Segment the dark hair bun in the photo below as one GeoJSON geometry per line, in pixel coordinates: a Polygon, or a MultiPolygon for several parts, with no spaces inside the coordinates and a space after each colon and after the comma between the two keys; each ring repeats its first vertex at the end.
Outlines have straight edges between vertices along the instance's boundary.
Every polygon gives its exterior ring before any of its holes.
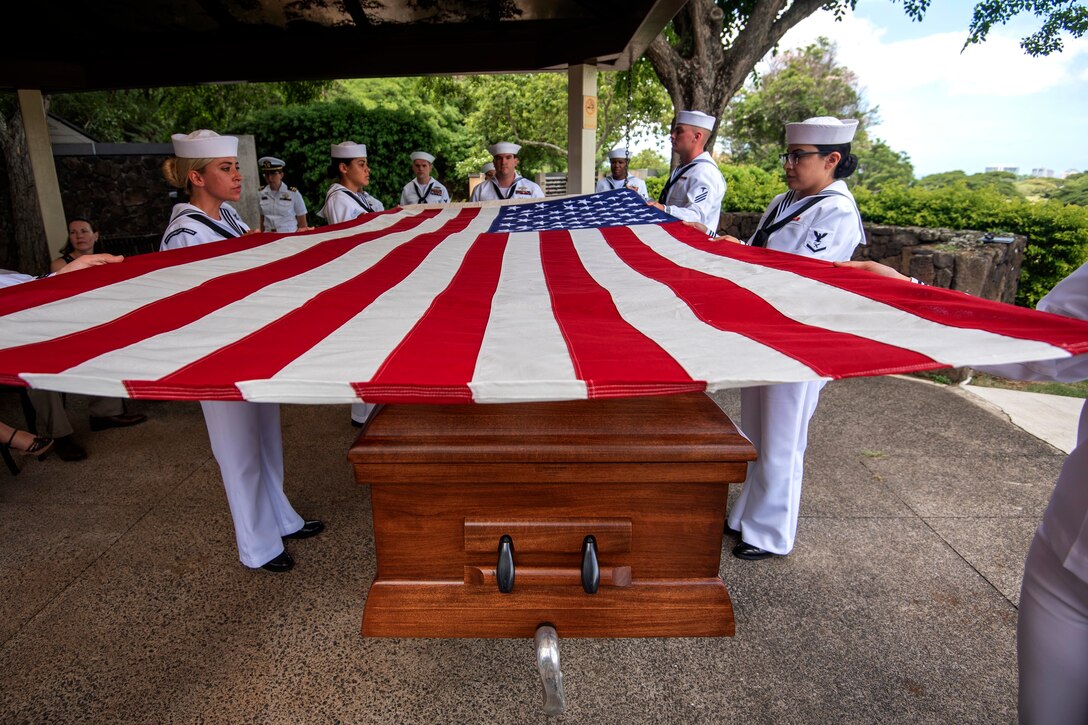
{"type": "Polygon", "coordinates": [[[853,174],[859,164],[857,156],[852,153],[848,153],[843,156],[836,168],[834,172],[834,178],[839,179],[846,178],[853,174]]]}

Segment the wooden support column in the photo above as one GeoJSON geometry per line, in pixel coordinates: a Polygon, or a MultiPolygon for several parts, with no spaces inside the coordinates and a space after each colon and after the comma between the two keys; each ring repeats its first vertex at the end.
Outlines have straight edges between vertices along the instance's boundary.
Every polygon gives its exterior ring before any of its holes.
{"type": "Polygon", "coordinates": [[[568,165],[567,194],[593,193],[595,185],[595,161],[597,118],[597,69],[595,65],[580,64],[568,67],[568,165]]]}
{"type": "Polygon", "coordinates": [[[67,238],[67,224],[59,187],[49,134],[43,98],[39,90],[18,90],[17,95],[26,135],[29,159],[47,243],[49,250],[56,250],[63,246],[67,238]]]}

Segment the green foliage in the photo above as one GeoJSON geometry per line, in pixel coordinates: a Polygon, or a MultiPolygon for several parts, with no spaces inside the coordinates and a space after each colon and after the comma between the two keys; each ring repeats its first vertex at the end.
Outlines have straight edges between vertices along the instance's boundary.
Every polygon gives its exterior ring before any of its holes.
{"type": "Polygon", "coordinates": [[[471,172],[478,172],[480,166],[491,158],[485,146],[500,141],[513,141],[522,146],[519,156],[519,173],[531,178],[534,173],[566,170],[567,122],[566,91],[566,75],[557,73],[480,76],[463,78],[465,92],[472,96],[473,106],[466,118],[467,125],[483,141],[468,162],[471,172]]]}
{"type": "Polygon", "coordinates": [[[1011,172],[995,171],[968,175],[964,172],[958,170],[928,175],[919,180],[918,184],[921,188],[934,190],[949,187],[961,187],[971,190],[991,190],[1006,198],[1013,199],[1024,199],[1023,195],[1017,187],[1017,176],[1011,172]]]}
{"type": "Polygon", "coordinates": [[[662,190],[668,178],[668,173],[666,169],[666,173],[660,176],[650,178],[646,179],[648,197],[654,200],[659,199],[662,190]]]}
{"type": "MultiPolygon", "coordinates": [[[[335,98],[355,102],[369,111],[380,109],[407,114],[427,127],[426,133],[434,138],[433,147],[403,146],[403,159],[397,166],[381,170],[400,179],[401,188],[412,178],[408,155],[415,150],[423,150],[435,156],[433,175],[447,186],[453,198],[467,198],[467,175],[478,172],[479,165],[471,168],[463,162],[468,158],[476,158],[481,152],[482,140],[466,126],[464,97],[454,93],[453,79],[445,77],[427,78],[351,79],[339,83],[332,94],[335,98]]],[[[365,132],[357,141],[367,144],[365,132]]],[[[372,179],[376,170],[372,165],[372,179]]],[[[396,196],[399,200],[399,187],[396,196]]]]}
{"type": "Polygon", "coordinates": [[[1019,13],[1030,12],[1043,21],[1038,31],[1022,39],[1021,46],[1031,56],[1043,56],[1063,50],[1062,32],[1068,32],[1075,38],[1081,38],[1088,29],[1088,9],[1081,0],[984,0],[976,5],[969,30],[969,35],[964,47],[970,44],[983,42],[994,25],[1003,25],[1019,13]]]}
{"type": "Polygon", "coordinates": [[[772,173],[780,171],[779,155],[786,147],[785,124],[816,116],[830,116],[859,119],[860,125],[854,144],[859,148],[867,148],[868,144],[865,127],[876,122],[877,109],[869,109],[859,91],[855,74],[837,62],[835,44],[822,36],[818,41],[802,49],[787,51],[774,59],[768,72],[754,79],[751,85],[738,93],[727,108],[723,121],[722,137],[728,140],[734,162],[756,165],[772,173]]]}
{"type": "Polygon", "coordinates": [[[787,189],[782,172],[772,173],[752,165],[718,165],[727,183],[727,190],[722,205],[723,211],[738,212],[764,212],[776,194],[783,193],[787,189]]]}
{"type": "Polygon", "coordinates": [[[323,206],[325,190],[332,181],[327,175],[330,164],[330,144],[349,140],[366,144],[371,172],[368,192],[389,207],[398,204],[401,189],[411,177],[409,154],[413,149],[429,149],[438,158],[448,153],[426,116],[417,110],[379,108],[368,109],[353,101],[340,100],[330,103],[318,103],[287,109],[271,109],[253,114],[247,119],[244,131],[257,137],[259,154],[273,154],[284,160],[289,171],[288,181],[301,190],[310,210],[315,211],[323,206]]]}
{"type": "Polygon", "coordinates": [[[887,186],[899,185],[903,186],[910,185],[914,180],[913,166],[908,155],[904,152],[896,152],[882,140],[876,139],[867,147],[854,150],[859,160],[859,167],[851,179],[851,185],[855,188],[865,188],[875,192],[887,186]]]}
{"type": "MultiPolygon", "coordinates": [[[[1058,190],[1062,188],[1064,180],[1055,178],[1031,177],[1016,182],[1016,187],[1017,191],[1030,201],[1036,202],[1045,200],[1049,198],[1053,198],[1058,190]]],[[[1066,201],[1066,203],[1074,203],[1072,202],[1066,201]]]]}
{"type": "Polygon", "coordinates": [[[1067,177],[1064,181],[1053,193],[1049,198],[1059,202],[1081,206],[1088,207],[1088,173],[1082,173],[1067,177]]]}
{"type": "Polygon", "coordinates": [[[50,99],[50,111],[85,130],[90,136],[101,142],[167,142],[172,134],[207,128],[223,133],[237,131],[237,124],[251,111],[310,102],[322,97],[333,83],[324,81],[247,84],[219,84],[147,89],[102,91],[53,95],[50,99]]]}
{"type": "MultiPolygon", "coordinates": [[[[722,212],[763,212],[777,194],[784,192],[787,188],[782,173],[769,173],[756,166],[748,165],[727,165],[718,164],[728,187],[722,203],[722,212]]],[[[647,187],[649,195],[652,199],[657,199],[668,177],[668,173],[647,179],[647,187]]]]}
{"type": "Polygon", "coordinates": [[[1066,205],[1051,201],[1035,203],[1003,194],[998,186],[968,187],[965,178],[934,188],[892,186],[875,193],[865,189],[855,189],[855,194],[863,219],[871,223],[1024,234],[1029,238],[1029,246],[1025,251],[1017,297],[1018,304],[1033,307],[1041,297],[1088,258],[1088,208],[1066,205]]]}
{"type": "Polygon", "coordinates": [[[636,128],[667,135],[673,114],[672,103],[649,62],[642,57],[629,71],[617,72],[603,72],[598,74],[598,101],[597,156],[602,162],[606,161],[608,151],[618,145],[630,145],[630,133],[636,128]]]}
{"type": "Polygon", "coordinates": [[[629,165],[630,169],[646,169],[658,176],[667,175],[669,172],[669,161],[660,154],[651,149],[645,149],[635,154],[630,160],[629,165]]]}

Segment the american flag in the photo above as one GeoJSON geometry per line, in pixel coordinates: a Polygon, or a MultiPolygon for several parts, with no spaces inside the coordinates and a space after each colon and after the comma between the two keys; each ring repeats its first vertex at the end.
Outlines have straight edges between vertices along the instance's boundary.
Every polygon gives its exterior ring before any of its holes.
{"type": "Polygon", "coordinates": [[[511,402],[635,396],[1055,358],[1088,351],[1088,323],[971,297],[962,293],[889,280],[807,258],[713,240],[645,205],[634,192],[624,189],[599,194],[509,206],[454,205],[393,209],[351,222],[296,234],[260,234],[152,255],[0,289],[0,383],[115,397],[321,403],[374,402],[511,402]]]}

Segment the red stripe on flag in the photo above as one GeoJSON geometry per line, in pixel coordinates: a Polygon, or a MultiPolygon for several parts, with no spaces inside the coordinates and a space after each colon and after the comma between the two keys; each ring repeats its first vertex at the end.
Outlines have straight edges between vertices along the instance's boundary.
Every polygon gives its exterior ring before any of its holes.
{"type": "Polygon", "coordinates": [[[944,366],[922,354],[854,335],[803,324],[784,315],[758,295],[728,280],[675,264],[649,248],[627,227],[602,229],[605,239],[626,264],[640,273],[666,285],[687,304],[698,318],[717,329],[734,332],[774,349],[802,363],[823,377],[847,377],[864,374],[883,374],[935,368],[944,366]]]}
{"type": "Polygon", "coordinates": [[[599,285],[586,270],[578,255],[568,231],[549,231],[539,233],[543,270],[552,300],[553,312],[564,337],[578,378],[586,382],[588,397],[616,397],[630,394],[628,386],[663,384],[673,391],[697,391],[705,389],[705,381],[696,381],[658,344],[624,320],[616,308],[610,293],[599,285]]]}
{"type": "Polygon", "coordinates": [[[226,378],[238,380],[257,380],[271,378],[280,370],[316,345],[362,311],[377,298],[412,273],[431,251],[450,235],[464,230],[479,213],[478,209],[464,210],[437,230],[420,235],[393,250],[366,271],[336,286],[321,292],[296,309],[232,344],[199,359],[160,380],[147,382],[127,381],[129,388],[144,397],[165,385],[177,388],[203,389],[226,378]]]}
{"type": "Polygon", "coordinates": [[[480,349],[490,315],[492,302],[499,281],[508,234],[484,234],[476,240],[465,256],[461,266],[446,289],[435,298],[430,307],[387,359],[369,382],[358,383],[355,387],[360,396],[366,400],[379,399],[385,402],[418,402],[440,398],[445,402],[472,402],[472,394],[468,384],[472,379],[480,349]],[[427,380],[426,390],[418,383],[427,380]],[[412,390],[420,391],[417,395],[406,392],[412,390]]]}
{"type": "Polygon", "coordinates": [[[36,281],[32,284],[23,284],[0,289],[0,316],[61,300],[96,289],[122,282],[159,270],[205,260],[259,247],[274,241],[286,235],[262,234],[252,234],[220,242],[162,252],[151,253],[126,258],[122,263],[102,265],[50,277],[36,281]]]}
{"type": "MultiPolygon", "coordinates": [[[[100,355],[182,327],[222,307],[245,297],[269,285],[294,276],[331,261],[358,245],[393,232],[410,230],[438,212],[432,211],[398,221],[388,229],[323,242],[289,257],[250,269],[224,275],[210,280],[200,285],[144,306],[118,319],[69,335],[7,349],[3,351],[5,367],[9,370],[39,373],[55,373],[68,369],[100,355]]],[[[215,247],[221,244],[233,244],[236,240],[225,240],[201,246],[215,247]]]]}
{"type": "Polygon", "coordinates": [[[662,226],[675,238],[697,249],[716,255],[793,273],[851,292],[938,324],[963,329],[977,329],[1012,338],[1044,342],[1076,354],[1088,352],[1088,322],[1040,312],[1030,309],[984,299],[962,292],[890,279],[855,269],[836,267],[830,262],[778,251],[710,240],[704,235],[680,222],[662,226]],[[1070,341],[1070,337],[1083,339],[1070,341]]]}

